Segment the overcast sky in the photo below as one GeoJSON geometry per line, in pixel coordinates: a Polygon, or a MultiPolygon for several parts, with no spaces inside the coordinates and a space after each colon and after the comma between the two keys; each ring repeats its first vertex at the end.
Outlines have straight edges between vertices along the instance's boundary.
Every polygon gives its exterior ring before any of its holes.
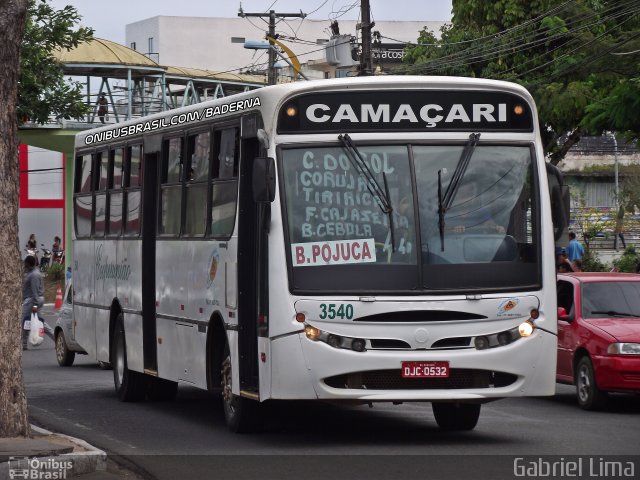
{"type": "MultiPolygon", "coordinates": [[[[279,13],[296,13],[302,11],[312,19],[319,20],[332,18],[353,20],[358,19],[360,10],[360,0],[264,0],[198,0],[111,0],[107,1],[85,0],[48,0],[57,10],[67,5],[75,6],[82,18],[81,25],[91,27],[96,31],[94,36],[125,44],[125,25],[134,22],[159,15],[174,16],[236,17],[241,2],[244,12],[250,13],[268,11],[272,9],[279,13]]],[[[403,20],[446,21],[451,19],[451,0],[370,0],[372,16],[373,20],[403,20]]],[[[258,18],[251,21],[260,23],[258,18]]]]}

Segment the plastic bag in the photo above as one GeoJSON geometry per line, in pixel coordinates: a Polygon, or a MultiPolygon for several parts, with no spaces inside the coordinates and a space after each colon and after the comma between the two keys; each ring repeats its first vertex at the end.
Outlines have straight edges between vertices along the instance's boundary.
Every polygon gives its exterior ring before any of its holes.
{"type": "Polygon", "coordinates": [[[37,346],[43,343],[45,333],[43,324],[38,317],[36,312],[31,313],[31,318],[30,322],[31,326],[29,337],[30,342],[33,346],[37,346]]]}

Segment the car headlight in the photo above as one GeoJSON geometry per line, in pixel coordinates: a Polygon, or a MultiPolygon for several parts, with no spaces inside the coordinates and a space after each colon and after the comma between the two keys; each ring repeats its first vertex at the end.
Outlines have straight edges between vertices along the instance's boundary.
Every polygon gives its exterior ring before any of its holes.
{"type": "Polygon", "coordinates": [[[613,343],[608,346],[607,353],[615,355],[640,355],[640,343],[613,343]]]}

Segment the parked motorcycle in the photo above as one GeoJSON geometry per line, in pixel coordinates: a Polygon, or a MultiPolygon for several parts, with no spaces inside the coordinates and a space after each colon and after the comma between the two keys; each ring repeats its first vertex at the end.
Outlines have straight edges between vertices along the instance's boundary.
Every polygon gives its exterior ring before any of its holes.
{"type": "Polygon", "coordinates": [[[42,249],[43,253],[42,258],[40,261],[40,271],[44,273],[45,272],[47,271],[51,262],[52,253],[51,250],[45,248],[44,244],[41,244],[42,249]]]}
{"type": "Polygon", "coordinates": [[[65,255],[64,250],[59,250],[54,252],[53,253],[53,263],[64,264],[65,262],[65,255]]]}
{"type": "Polygon", "coordinates": [[[36,260],[36,264],[37,266],[39,262],[38,255],[39,250],[36,248],[31,248],[25,247],[24,250],[26,251],[26,255],[25,258],[29,256],[33,256],[36,260]]]}

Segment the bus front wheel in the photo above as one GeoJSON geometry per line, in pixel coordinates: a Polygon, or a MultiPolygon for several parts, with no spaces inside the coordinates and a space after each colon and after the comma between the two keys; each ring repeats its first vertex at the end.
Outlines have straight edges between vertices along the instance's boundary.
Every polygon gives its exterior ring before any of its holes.
{"type": "Polygon", "coordinates": [[[481,408],[481,404],[457,403],[432,403],[432,407],[435,418],[438,425],[442,430],[457,431],[473,430],[478,422],[481,408]]]}
{"type": "Polygon", "coordinates": [[[132,371],[128,369],[126,350],[126,342],[124,328],[123,315],[119,314],[116,320],[111,356],[113,371],[115,389],[119,399],[125,402],[136,402],[144,399],[146,391],[145,375],[141,373],[132,371]]]}
{"type": "Polygon", "coordinates": [[[227,425],[230,430],[235,433],[246,433],[258,430],[258,402],[236,395],[232,393],[232,364],[230,352],[228,345],[226,343],[221,368],[221,378],[222,396],[225,419],[227,425]]]}

